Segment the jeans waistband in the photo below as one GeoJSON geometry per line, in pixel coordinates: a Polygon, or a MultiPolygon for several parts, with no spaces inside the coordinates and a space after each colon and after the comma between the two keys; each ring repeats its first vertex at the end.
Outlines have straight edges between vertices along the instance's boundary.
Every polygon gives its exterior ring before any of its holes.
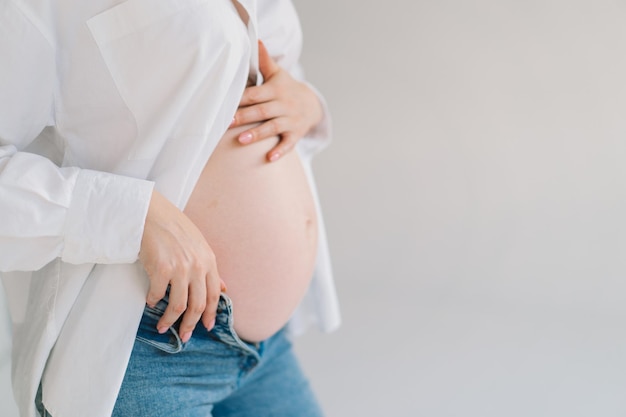
{"type": "MultiPolygon", "coordinates": [[[[233,303],[229,296],[221,292],[216,311],[216,318],[214,327],[208,333],[201,321],[199,321],[195,329],[192,337],[199,339],[204,337],[208,337],[214,340],[218,340],[223,343],[227,344],[248,354],[258,361],[262,352],[264,344],[263,342],[252,343],[242,340],[236,333],[234,328],[233,303]]],[[[146,306],[143,314],[157,320],[163,315],[168,305],[169,299],[169,287],[164,297],[153,307],[146,306]]],[[[176,346],[172,346],[172,354],[183,350],[185,345],[180,338],[178,331],[182,316],[169,328],[176,340],[176,346]]]]}

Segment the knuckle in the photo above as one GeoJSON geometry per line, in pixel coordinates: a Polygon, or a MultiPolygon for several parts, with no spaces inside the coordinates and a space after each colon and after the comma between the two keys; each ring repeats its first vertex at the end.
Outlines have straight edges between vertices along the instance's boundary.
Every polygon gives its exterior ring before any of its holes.
{"type": "Polygon", "coordinates": [[[176,270],[176,274],[177,276],[182,278],[185,282],[189,281],[188,277],[193,271],[193,264],[190,260],[186,260],[186,261],[179,264],[177,269],[176,270]]]}
{"type": "Polygon", "coordinates": [[[244,124],[248,117],[248,111],[244,108],[237,111],[235,118],[237,124],[244,124]]]}
{"type": "Polygon", "coordinates": [[[193,305],[188,308],[188,312],[189,312],[195,315],[199,315],[203,313],[205,311],[206,307],[206,303],[202,302],[201,303],[197,303],[193,305]]]}
{"type": "Polygon", "coordinates": [[[217,304],[219,300],[220,294],[219,292],[213,292],[213,291],[208,294],[207,295],[207,305],[206,307],[205,305],[205,310],[207,306],[209,306],[213,306],[217,304]]]}
{"type": "Polygon", "coordinates": [[[164,277],[169,277],[176,274],[180,267],[180,263],[178,260],[170,258],[171,259],[166,259],[160,260],[157,266],[157,270],[158,274],[164,277]]]}
{"type": "Polygon", "coordinates": [[[195,258],[190,262],[189,267],[189,269],[195,273],[199,272],[203,270],[205,266],[205,264],[201,258],[195,258]]]}
{"type": "Polygon", "coordinates": [[[178,315],[180,315],[185,312],[185,311],[187,307],[184,303],[176,302],[178,303],[170,304],[170,305],[172,312],[178,315]]]}
{"type": "Polygon", "coordinates": [[[155,266],[155,271],[156,275],[168,276],[169,275],[173,272],[173,267],[171,263],[163,261],[159,261],[155,266]]]}
{"type": "Polygon", "coordinates": [[[269,126],[272,132],[276,133],[280,132],[280,121],[277,119],[273,119],[268,122],[269,124],[269,126]]]}
{"type": "Polygon", "coordinates": [[[216,265],[216,258],[215,254],[211,251],[208,251],[205,256],[205,264],[202,266],[205,266],[211,269],[216,265]]]}
{"type": "Polygon", "coordinates": [[[269,110],[267,106],[259,106],[257,110],[258,112],[259,117],[263,120],[266,120],[270,118],[269,115],[269,110]]]}
{"type": "Polygon", "coordinates": [[[279,73],[276,73],[273,78],[275,82],[272,82],[264,84],[263,85],[266,89],[269,94],[274,95],[275,95],[280,92],[281,80],[279,73]]]}
{"type": "Polygon", "coordinates": [[[164,295],[164,293],[160,291],[158,292],[154,290],[150,290],[148,294],[147,295],[147,300],[151,302],[156,302],[162,299],[164,295]]]}
{"type": "Polygon", "coordinates": [[[260,92],[258,88],[251,88],[249,91],[248,99],[253,102],[257,102],[260,101],[260,92]]]}

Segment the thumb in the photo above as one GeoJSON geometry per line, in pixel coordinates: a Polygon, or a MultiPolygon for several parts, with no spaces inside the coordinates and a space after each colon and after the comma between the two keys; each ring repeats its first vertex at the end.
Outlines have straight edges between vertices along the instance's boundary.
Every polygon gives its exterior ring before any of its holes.
{"type": "Polygon", "coordinates": [[[272,77],[279,69],[278,65],[272,58],[269,54],[263,42],[260,40],[258,41],[259,61],[259,68],[262,75],[264,79],[268,79],[272,77]]]}

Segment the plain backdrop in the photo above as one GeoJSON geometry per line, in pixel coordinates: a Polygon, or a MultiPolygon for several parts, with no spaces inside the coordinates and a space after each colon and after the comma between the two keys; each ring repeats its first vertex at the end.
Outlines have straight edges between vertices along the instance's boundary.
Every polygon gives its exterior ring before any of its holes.
{"type": "MultiPolygon", "coordinates": [[[[297,348],[328,417],[528,417],[614,417],[626,415],[626,37],[626,2],[615,0],[315,0],[296,0],[306,34],[303,61],[310,80],[326,95],[334,117],[334,143],[315,163],[344,317],[343,327],[331,336],[312,332],[297,340],[297,348]]],[[[0,416],[12,417],[8,401],[1,401],[0,416]]],[[[7,392],[5,364],[0,363],[3,392],[7,392]]]]}
{"type": "Polygon", "coordinates": [[[626,414],[626,2],[614,0],[342,0],[295,1],[305,28],[304,65],[310,79],[326,96],[334,117],[334,145],[317,158],[315,165],[344,314],[344,326],[329,337],[313,333],[298,340],[298,350],[329,417],[450,417],[614,417],[626,414]]]}

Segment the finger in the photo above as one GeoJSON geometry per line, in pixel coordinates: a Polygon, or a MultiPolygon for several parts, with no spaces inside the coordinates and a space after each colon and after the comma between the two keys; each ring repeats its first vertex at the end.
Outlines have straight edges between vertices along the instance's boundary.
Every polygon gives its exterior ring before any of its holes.
{"type": "Polygon", "coordinates": [[[273,86],[266,84],[262,84],[264,85],[248,87],[245,89],[239,104],[240,108],[243,107],[265,102],[272,101],[275,97],[275,90],[273,86]]]}
{"type": "Polygon", "coordinates": [[[271,150],[267,154],[267,158],[269,162],[274,162],[276,161],[289,152],[293,150],[297,141],[296,135],[287,133],[287,134],[282,135],[281,139],[277,145],[271,150]]]}
{"type": "Polygon", "coordinates": [[[218,275],[217,268],[213,268],[207,275],[206,280],[207,293],[206,294],[206,307],[202,317],[202,322],[206,329],[210,331],[215,325],[216,312],[220,296],[220,289],[225,285],[218,275]]]}
{"type": "Polygon", "coordinates": [[[150,285],[148,293],[146,299],[146,304],[151,307],[155,307],[160,300],[164,298],[167,289],[168,281],[164,279],[159,279],[156,277],[152,276],[150,280],[150,285]]]}
{"type": "Polygon", "coordinates": [[[177,281],[172,281],[170,290],[168,306],[157,324],[157,329],[160,334],[165,333],[185,311],[187,307],[188,287],[184,281],[176,280],[177,281]]]}
{"type": "Polygon", "coordinates": [[[263,42],[260,40],[258,41],[259,57],[259,69],[265,80],[271,78],[280,68],[276,62],[272,58],[266,48],[263,42]]]}
{"type": "Polygon", "coordinates": [[[189,288],[187,304],[187,308],[183,316],[183,318],[179,328],[179,333],[182,341],[187,342],[191,337],[192,333],[205,310],[206,306],[206,284],[204,280],[193,280],[190,285],[189,288]]]}
{"type": "Polygon", "coordinates": [[[235,115],[237,123],[241,125],[267,121],[285,114],[286,110],[281,102],[275,101],[271,101],[265,103],[253,105],[252,106],[240,108],[235,115]]]}
{"type": "Polygon", "coordinates": [[[288,119],[280,117],[278,118],[274,118],[254,128],[241,133],[238,138],[238,141],[243,144],[247,144],[261,140],[277,136],[286,131],[288,126],[288,119]]]}

